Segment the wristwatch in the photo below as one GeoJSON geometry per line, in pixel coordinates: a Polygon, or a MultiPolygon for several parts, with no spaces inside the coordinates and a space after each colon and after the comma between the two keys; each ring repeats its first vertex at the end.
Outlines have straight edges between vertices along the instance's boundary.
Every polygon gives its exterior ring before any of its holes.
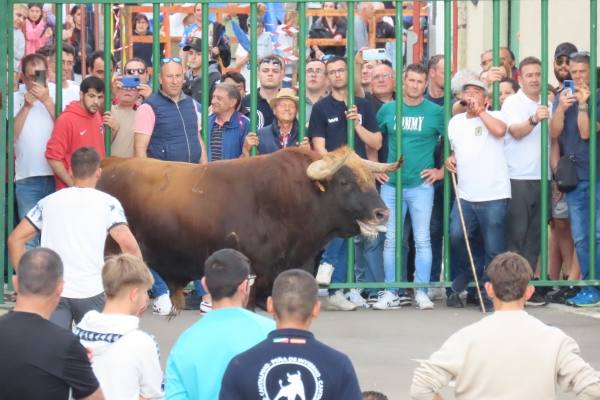
{"type": "Polygon", "coordinates": [[[533,115],[531,115],[528,120],[530,125],[535,126],[540,121],[535,121],[533,115]]]}
{"type": "Polygon", "coordinates": [[[588,107],[587,104],[583,104],[578,106],[578,110],[581,112],[586,112],[588,111],[588,107]]]}

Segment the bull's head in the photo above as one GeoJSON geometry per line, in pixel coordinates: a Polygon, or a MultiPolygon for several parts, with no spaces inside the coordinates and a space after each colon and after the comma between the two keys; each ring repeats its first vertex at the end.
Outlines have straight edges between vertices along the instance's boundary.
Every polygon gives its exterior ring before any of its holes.
{"type": "Polygon", "coordinates": [[[338,230],[337,235],[345,237],[355,235],[359,232],[368,237],[374,237],[381,231],[385,231],[385,225],[389,216],[389,211],[376,191],[374,173],[386,173],[396,171],[402,164],[402,159],[394,163],[381,163],[364,160],[346,146],[326,155],[322,159],[312,162],[308,167],[306,172],[309,178],[313,180],[318,189],[324,192],[325,202],[333,217],[338,230]]]}

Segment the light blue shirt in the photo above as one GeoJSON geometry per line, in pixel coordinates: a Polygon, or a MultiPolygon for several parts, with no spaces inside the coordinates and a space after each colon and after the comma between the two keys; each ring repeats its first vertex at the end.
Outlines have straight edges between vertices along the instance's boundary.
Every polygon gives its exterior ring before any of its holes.
{"type": "Polygon", "coordinates": [[[235,356],[247,350],[265,339],[269,333],[275,329],[274,321],[241,308],[224,308],[211,311],[185,331],[181,335],[172,349],[167,362],[165,377],[165,399],[172,400],[178,399],[212,400],[218,399],[223,375],[230,360],[235,356]]]}

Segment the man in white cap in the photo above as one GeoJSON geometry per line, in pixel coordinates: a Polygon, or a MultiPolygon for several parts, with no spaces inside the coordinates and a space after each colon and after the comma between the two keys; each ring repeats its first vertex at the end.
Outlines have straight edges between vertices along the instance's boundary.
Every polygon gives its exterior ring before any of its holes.
{"type": "MultiPolygon", "coordinates": [[[[469,265],[464,258],[466,251],[462,227],[456,202],[460,201],[469,238],[479,233],[484,245],[484,265],[488,265],[495,256],[505,251],[504,226],[508,203],[511,196],[511,190],[507,163],[504,151],[504,142],[507,126],[500,111],[488,111],[486,101],[488,89],[486,84],[477,80],[471,80],[464,84],[462,90],[462,99],[466,105],[466,112],[456,115],[449,121],[448,136],[453,152],[446,161],[446,167],[449,171],[458,175],[457,197],[451,214],[450,241],[452,258],[451,263],[456,272],[447,301],[448,307],[464,307],[458,294],[466,289],[472,274],[469,265]]],[[[491,310],[493,306],[490,300],[485,298],[486,309],[491,310]]]]}

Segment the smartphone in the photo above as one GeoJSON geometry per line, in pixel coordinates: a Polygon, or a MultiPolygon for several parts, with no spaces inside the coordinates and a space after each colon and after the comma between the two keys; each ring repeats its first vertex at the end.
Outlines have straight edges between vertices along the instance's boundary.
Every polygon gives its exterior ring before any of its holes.
{"type": "Polygon", "coordinates": [[[44,87],[46,86],[46,71],[44,70],[36,70],[35,73],[35,79],[38,84],[44,87]]]}
{"type": "Polygon", "coordinates": [[[123,88],[132,89],[138,88],[140,84],[140,78],[137,76],[125,76],[120,79],[123,86],[123,88]]]}
{"type": "Polygon", "coordinates": [[[564,85],[565,89],[570,90],[570,94],[573,95],[575,92],[575,84],[573,80],[564,80],[564,85]]]}
{"type": "Polygon", "coordinates": [[[362,54],[363,60],[368,61],[386,60],[386,54],[385,49],[381,48],[382,49],[367,49],[363,50],[362,54]]]}

